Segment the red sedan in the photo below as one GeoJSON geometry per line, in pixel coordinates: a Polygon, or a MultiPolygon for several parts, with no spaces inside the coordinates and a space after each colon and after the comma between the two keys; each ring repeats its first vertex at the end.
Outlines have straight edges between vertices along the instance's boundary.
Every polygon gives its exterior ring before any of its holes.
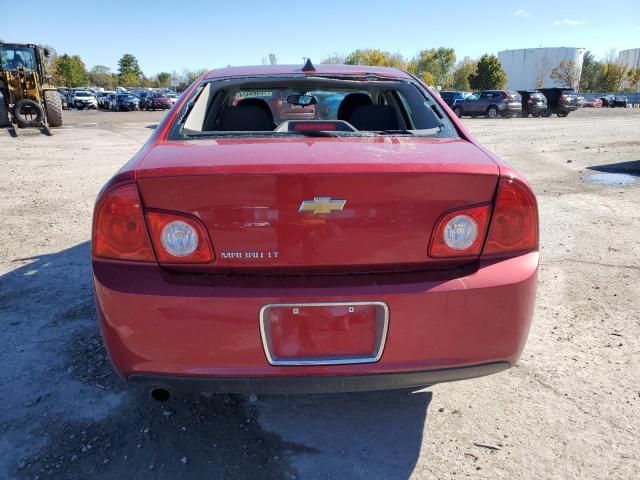
{"type": "Polygon", "coordinates": [[[145,106],[146,110],[155,110],[159,109],[163,110],[171,108],[174,102],[172,100],[168,95],[161,93],[152,94],[146,102],[144,106],[145,106]]]}
{"type": "Polygon", "coordinates": [[[95,205],[92,245],[93,276],[102,335],[114,367],[127,380],[168,390],[172,388],[219,392],[314,392],[371,390],[421,386],[497,373],[515,364],[524,348],[533,314],[538,266],[538,214],[535,196],[524,178],[476,142],[443,101],[415,77],[394,69],[362,66],[310,65],[304,67],[280,65],[213,70],[195,81],[161,123],[142,150],[105,185],[95,205]],[[333,111],[331,119],[284,119],[269,107],[262,92],[277,92],[294,108],[333,111]],[[341,97],[338,110],[323,107],[323,99],[341,97]]]}
{"type": "Polygon", "coordinates": [[[585,100],[582,105],[583,108],[602,108],[603,106],[603,101],[599,98],[588,98],[590,99],[585,99],[585,100]]]}

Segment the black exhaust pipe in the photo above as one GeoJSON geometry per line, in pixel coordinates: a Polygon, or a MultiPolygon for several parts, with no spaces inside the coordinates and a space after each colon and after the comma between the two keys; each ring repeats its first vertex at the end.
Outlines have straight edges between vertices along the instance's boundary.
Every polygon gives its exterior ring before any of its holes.
{"type": "Polygon", "coordinates": [[[159,402],[163,402],[167,401],[170,397],[170,392],[167,390],[163,388],[153,388],[150,393],[151,398],[159,402]]]}

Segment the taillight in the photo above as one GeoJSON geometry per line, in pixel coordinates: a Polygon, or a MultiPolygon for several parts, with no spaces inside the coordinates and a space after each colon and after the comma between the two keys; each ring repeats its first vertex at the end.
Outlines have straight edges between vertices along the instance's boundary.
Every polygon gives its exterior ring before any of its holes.
{"type": "Polygon", "coordinates": [[[529,250],[536,248],[538,244],[538,224],[536,200],[528,189],[519,182],[508,179],[502,179],[499,183],[498,192],[483,254],[495,254],[529,250]]]}
{"type": "Polygon", "coordinates": [[[490,212],[489,204],[452,211],[447,213],[439,219],[433,232],[429,250],[429,257],[457,257],[476,256],[480,254],[485,236],[490,212]]]}
{"type": "Polygon", "coordinates": [[[95,256],[114,259],[144,261],[155,261],[155,257],[153,252],[144,218],[142,207],[134,184],[128,184],[106,193],[97,206],[93,236],[93,252],[95,256]]]}
{"type": "Polygon", "coordinates": [[[502,95],[502,99],[504,100],[508,100],[510,97],[508,92],[503,92],[502,95]]]}
{"type": "Polygon", "coordinates": [[[169,263],[205,263],[213,261],[214,257],[206,229],[198,220],[188,216],[155,211],[150,211],[146,213],[156,253],[160,262],[169,263]]]}

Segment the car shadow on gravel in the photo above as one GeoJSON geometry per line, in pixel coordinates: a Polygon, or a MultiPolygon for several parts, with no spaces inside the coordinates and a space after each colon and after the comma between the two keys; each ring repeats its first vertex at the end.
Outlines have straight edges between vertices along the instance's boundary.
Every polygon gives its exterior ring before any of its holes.
{"type": "Polygon", "coordinates": [[[80,479],[89,478],[232,478],[263,479],[296,478],[332,478],[341,473],[351,478],[409,478],[419,455],[430,393],[415,394],[405,391],[365,393],[361,394],[266,397],[250,402],[247,397],[232,395],[203,396],[176,392],[163,404],[150,399],[148,391],[127,384],[114,373],[102,343],[95,313],[91,284],[89,242],[59,252],[16,261],[20,266],[0,277],[0,327],[6,334],[0,337],[0,360],[5,366],[0,372],[4,408],[0,413],[0,478],[80,479]]]}
{"type": "Polygon", "coordinates": [[[640,160],[633,161],[629,161],[586,167],[591,170],[607,173],[627,174],[629,175],[640,176],[640,160]]]}

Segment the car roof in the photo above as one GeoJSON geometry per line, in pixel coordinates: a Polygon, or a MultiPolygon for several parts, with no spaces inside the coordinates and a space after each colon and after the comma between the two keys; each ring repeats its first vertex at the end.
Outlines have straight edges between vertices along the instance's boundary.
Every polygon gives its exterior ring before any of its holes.
{"type": "Polygon", "coordinates": [[[226,77],[237,77],[267,75],[290,75],[295,74],[332,75],[361,77],[371,75],[383,77],[408,80],[414,78],[406,72],[394,68],[359,65],[350,65],[320,64],[315,66],[315,70],[304,72],[302,70],[302,65],[272,65],[250,66],[228,67],[220,69],[215,69],[208,72],[205,78],[212,79],[226,77]]]}

